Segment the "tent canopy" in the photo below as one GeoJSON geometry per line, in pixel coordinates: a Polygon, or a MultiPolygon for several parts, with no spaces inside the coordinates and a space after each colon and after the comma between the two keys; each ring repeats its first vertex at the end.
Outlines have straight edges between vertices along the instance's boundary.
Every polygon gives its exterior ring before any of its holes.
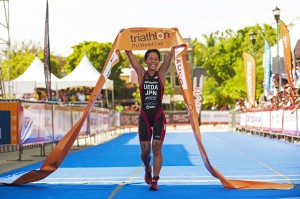
{"type": "MultiPolygon", "coordinates": [[[[93,87],[95,86],[101,74],[98,72],[88,59],[86,55],[84,55],[79,64],[72,72],[63,78],[58,80],[57,83],[57,88],[58,90],[67,88],[72,87],[81,87],[79,86],[93,87]]],[[[108,79],[107,79],[102,89],[106,89],[113,90],[113,81],[108,79]]]]}
{"type": "MultiPolygon", "coordinates": [[[[95,86],[101,74],[97,71],[85,55],[84,55],[81,61],[77,67],[68,75],[64,78],[60,79],[51,73],[51,90],[57,90],[64,89],[70,87],[81,87],[79,86],[93,87],[95,86]]],[[[25,93],[34,93],[36,88],[44,88],[46,87],[45,83],[44,66],[40,59],[36,56],[31,64],[24,73],[12,81],[13,93],[18,97],[22,96],[25,93]]],[[[113,81],[108,79],[107,79],[103,87],[105,89],[113,90],[113,81]]]]}
{"type": "MultiPolygon", "coordinates": [[[[40,59],[36,56],[31,64],[24,73],[12,81],[13,91],[17,96],[21,94],[27,93],[31,93],[35,92],[35,88],[46,88],[44,70],[44,66],[40,59]]],[[[51,73],[51,88],[54,90],[56,87],[56,83],[58,79],[56,76],[51,73]]]]}

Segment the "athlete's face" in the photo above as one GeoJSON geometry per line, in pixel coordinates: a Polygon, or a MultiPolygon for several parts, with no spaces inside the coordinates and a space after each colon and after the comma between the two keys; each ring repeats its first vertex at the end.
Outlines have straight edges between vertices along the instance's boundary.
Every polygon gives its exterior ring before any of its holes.
{"type": "Polygon", "coordinates": [[[149,70],[156,70],[159,65],[160,61],[157,53],[153,52],[151,52],[148,56],[146,60],[145,61],[146,65],[147,65],[149,70]]]}

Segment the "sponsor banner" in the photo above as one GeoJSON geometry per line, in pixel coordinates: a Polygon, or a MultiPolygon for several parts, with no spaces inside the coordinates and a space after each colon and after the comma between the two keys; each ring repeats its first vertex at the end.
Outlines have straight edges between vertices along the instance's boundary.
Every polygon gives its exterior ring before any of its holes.
{"type": "Polygon", "coordinates": [[[279,20],[278,20],[280,27],[280,34],[282,39],[284,54],[284,63],[287,77],[288,83],[290,87],[290,88],[294,88],[292,70],[292,59],[291,50],[290,37],[289,32],[286,25],[283,21],[279,20]]]}
{"type": "Polygon", "coordinates": [[[292,111],[294,107],[289,107],[284,110],[283,115],[284,120],[283,121],[283,133],[286,134],[293,135],[297,135],[297,115],[294,111],[294,113],[290,112],[292,111]]]}
{"type": "Polygon", "coordinates": [[[118,126],[117,125],[116,119],[118,118],[116,114],[115,115],[115,111],[110,111],[108,117],[109,115],[109,128],[112,127],[118,126]]]}
{"type": "Polygon", "coordinates": [[[247,101],[251,104],[251,108],[255,106],[256,90],[256,64],[254,58],[249,54],[245,52],[243,52],[244,66],[244,70],[246,83],[247,101]]]}
{"type": "Polygon", "coordinates": [[[253,123],[254,121],[254,128],[256,129],[260,129],[262,125],[262,111],[255,111],[254,114],[253,123]]]}
{"type": "Polygon", "coordinates": [[[133,112],[122,112],[120,116],[120,121],[121,125],[138,125],[139,113],[133,112]]]}
{"type": "Polygon", "coordinates": [[[265,131],[269,131],[270,129],[270,125],[271,115],[269,110],[264,110],[260,113],[262,113],[261,124],[262,122],[261,128],[265,131]]]}
{"type": "Polygon", "coordinates": [[[235,122],[236,126],[239,126],[240,128],[241,124],[241,112],[235,112],[235,122]]]}
{"type": "Polygon", "coordinates": [[[89,118],[90,134],[92,135],[97,134],[97,133],[106,131],[109,127],[109,113],[108,109],[102,109],[94,108],[91,112],[89,118]]]}
{"type": "Polygon", "coordinates": [[[247,126],[248,127],[252,127],[253,129],[254,125],[254,117],[255,113],[251,111],[248,111],[247,114],[246,118],[247,126]]]}
{"type": "Polygon", "coordinates": [[[282,130],[283,125],[282,124],[283,110],[280,109],[276,111],[275,110],[271,111],[271,130],[275,132],[281,132],[282,130]]]}
{"type": "Polygon", "coordinates": [[[231,122],[230,113],[229,111],[201,111],[201,122],[204,123],[215,123],[213,122],[222,123],[227,123],[231,122]]]}
{"type": "Polygon", "coordinates": [[[22,107],[19,102],[0,102],[0,144],[19,144],[19,132],[21,128],[22,122],[20,119],[22,114],[22,107]]]}
{"type": "Polygon", "coordinates": [[[284,135],[298,136],[300,135],[299,128],[300,124],[300,120],[298,117],[300,113],[300,109],[295,110],[295,106],[284,109],[286,110],[279,109],[281,110],[269,110],[265,109],[260,111],[255,112],[251,111],[245,112],[236,112],[236,122],[240,119],[240,123],[237,122],[236,125],[239,127],[246,127],[251,128],[254,130],[268,132],[269,131],[286,134],[284,135]]]}
{"type": "Polygon", "coordinates": [[[54,124],[53,122],[54,130],[54,141],[58,141],[63,137],[64,137],[67,132],[72,128],[72,121],[71,108],[70,106],[66,106],[54,105],[54,113],[53,111],[54,119],[54,124]]]}
{"type": "MultiPolygon", "coordinates": [[[[72,126],[78,122],[82,116],[84,111],[84,107],[73,107],[72,110],[72,126]]],[[[78,136],[82,136],[90,134],[89,133],[89,132],[87,124],[87,120],[85,120],[78,134],[78,136]]]]}
{"type": "Polygon", "coordinates": [[[167,122],[170,123],[189,123],[189,117],[187,112],[168,112],[168,114],[166,116],[167,122]]]}
{"type": "MultiPolygon", "coordinates": [[[[228,111],[202,111],[201,116],[201,121],[204,123],[227,123],[231,122],[230,112],[228,111]]],[[[184,123],[190,123],[188,113],[185,111],[180,112],[180,111],[173,112],[169,112],[165,111],[166,120],[167,124],[170,123],[179,123],[177,124],[184,123]]],[[[139,113],[135,112],[122,112],[120,116],[121,120],[121,125],[138,125],[139,113]]]]}
{"type": "Polygon", "coordinates": [[[246,127],[247,125],[247,112],[241,112],[240,117],[240,123],[241,127],[246,127]]]}
{"type": "Polygon", "coordinates": [[[185,43],[181,36],[176,28],[152,28],[142,27],[138,27],[136,28],[131,28],[125,29],[119,33],[118,40],[117,38],[116,43],[117,49],[128,50],[146,50],[151,49],[168,48],[172,46],[176,46],[179,44],[185,44],[185,43]]]}
{"type": "Polygon", "coordinates": [[[264,95],[267,97],[270,93],[270,81],[271,63],[271,51],[269,43],[265,40],[264,45],[264,57],[263,61],[264,71],[264,84],[263,82],[264,90],[264,95]]]}
{"type": "Polygon", "coordinates": [[[196,110],[199,116],[199,124],[201,124],[201,110],[203,98],[202,93],[204,81],[204,76],[206,71],[204,68],[196,67],[193,70],[193,93],[195,100],[196,110]]]}
{"type": "Polygon", "coordinates": [[[46,104],[37,104],[22,103],[23,109],[23,118],[21,131],[20,136],[20,144],[25,144],[41,142],[52,142],[54,141],[54,137],[52,129],[52,105],[46,104]]]}

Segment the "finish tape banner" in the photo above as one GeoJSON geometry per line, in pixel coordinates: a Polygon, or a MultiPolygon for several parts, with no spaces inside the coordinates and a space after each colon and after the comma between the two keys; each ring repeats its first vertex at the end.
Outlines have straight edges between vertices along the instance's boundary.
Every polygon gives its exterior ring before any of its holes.
{"type": "Polygon", "coordinates": [[[281,184],[266,182],[235,180],[228,180],[217,170],[210,164],[208,157],[204,148],[202,142],[198,120],[198,115],[195,104],[191,79],[186,61],[184,56],[187,49],[187,45],[176,28],[134,28],[124,29],[117,35],[109,54],[99,79],[84,110],[83,114],[76,124],[73,127],[61,140],[50,153],[43,163],[39,170],[33,170],[21,176],[11,183],[1,183],[8,185],[19,185],[40,180],[46,177],[56,170],[65,158],[77,137],[78,134],[82,126],[93,106],[105,82],[108,78],[113,66],[119,61],[119,50],[142,50],[176,47],[175,54],[175,62],[180,84],[188,111],[191,124],[203,161],[207,169],[214,177],[218,178],[224,187],[228,189],[291,189],[294,184],[281,184]]]}

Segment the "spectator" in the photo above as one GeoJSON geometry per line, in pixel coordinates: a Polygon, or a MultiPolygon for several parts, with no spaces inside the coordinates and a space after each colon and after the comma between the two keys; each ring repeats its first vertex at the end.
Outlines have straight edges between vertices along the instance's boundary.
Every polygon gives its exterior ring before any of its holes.
{"type": "Polygon", "coordinates": [[[75,93],[72,93],[72,94],[70,98],[71,103],[75,103],[77,100],[75,93]]]}
{"type": "Polygon", "coordinates": [[[85,102],[86,101],[86,97],[83,90],[80,90],[78,94],[77,92],[77,100],[81,102],[85,102]]]}
{"type": "Polygon", "coordinates": [[[211,108],[212,112],[213,111],[217,110],[218,105],[214,103],[211,108]]]}
{"type": "Polygon", "coordinates": [[[125,109],[124,108],[119,102],[116,106],[116,110],[119,112],[121,112],[125,109]]]}
{"type": "Polygon", "coordinates": [[[225,111],[228,110],[227,106],[225,105],[223,105],[220,109],[221,111],[225,111]]]}
{"type": "Polygon", "coordinates": [[[131,110],[135,112],[139,112],[140,110],[140,106],[138,102],[136,100],[135,103],[131,108],[131,110]]]}
{"type": "Polygon", "coordinates": [[[58,99],[56,97],[56,93],[52,91],[51,93],[51,97],[50,101],[58,101],[58,99]]]}

